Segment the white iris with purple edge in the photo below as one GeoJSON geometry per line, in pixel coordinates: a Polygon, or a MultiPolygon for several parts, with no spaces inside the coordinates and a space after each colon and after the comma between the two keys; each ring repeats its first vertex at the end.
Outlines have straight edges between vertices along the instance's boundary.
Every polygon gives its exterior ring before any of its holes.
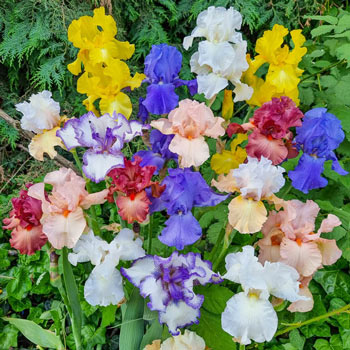
{"type": "Polygon", "coordinates": [[[79,146],[89,148],[84,154],[83,159],[84,163],[82,168],[84,173],[88,178],[97,183],[103,180],[111,169],[124,166],[124,156],[122,152],[125,143],[131,141],[133,138],[142,134],[142,129],[147,127],[136,121],[128,121],[123,115],[114,113],[111,115],[107,113],[99,117],[95,116],[91,111],[78,119],[72,119],[66,122],[63,128],[57,132],[57,136],[61,138],[68,150],[74,149],[79,146]]]}
{"type": "Polygon", "coordinates": [[[198,323],[198,319],[200,315],[200,308],[204,300],[203,295],[196,295],[193,290],[194,285],[221,282],[221,278],[211,270],[211,263],[208,261],[203,261],[199,254],[191,253],[184,255],[180,255],[175,251],[169,258],[164,258],[156,256],[146,256],[135,261],[129,269],[121,269],[122,274],[133,284],[140,289],[140,293],[144,298],[149,297],[148,307],[159,312],[159,323],[166,323],[171,334],[176,335],[180,333],[179,329],[194,323],[198,323]]]}

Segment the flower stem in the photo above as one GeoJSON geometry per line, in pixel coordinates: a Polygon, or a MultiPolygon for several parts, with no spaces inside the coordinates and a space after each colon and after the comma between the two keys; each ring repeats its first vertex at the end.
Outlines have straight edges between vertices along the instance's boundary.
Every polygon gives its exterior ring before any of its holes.
{"type": "MultiPolygon", "coordinates": [[[[221,262],[224,257],[225,257],[227,250],[231,243],[233,238],[235,235],[236,231],[232,231],[234,232],[228,232],[230,233],[225,232],[225,236],[221,251],[218,256],[216,260],[213,263],[213,271],[217,271],[217,269],[221,262]]],[[[226,229],[225,230],[226,232],[226,229]]]]}
{"type": "Polygon", "coordinates": [[[215,94],[212,98],[206,101],[206,103],[207,107],[211,108],[210,107],[212,106],[216,99],[217,95],[215,94]]]}
{"type": "Polygon", "coordinates": [[[148,227],[148,242],[147,253],[151,255],[152,253],[152,228],[153,220],[152,215],[150,215],[148,227]]]}
{"type": "Polygon", "coordinates": [[[246,123],[248,120],[252,111],[254,110],[254,107],[250,106],[249,106],[246,114],[242,122],[242,124],[246,123]]]}
{"type": "Polygon", "coordinates": [[[238,114],[239,114],[240,111],[244,109],[247,105],[248,104],[244,104],[239,108],[238,109],[238,110],[234,112],[233,117],[234,117],[238,114]]]}
{"type": "Polygon", "coordinates": [[[244,344],[240,344],[239,346],[239,350],[245,350],[245,345],[244,344]]]}
{"type": "MultiPolygon", "coordinates": [[[[101,236],[101,232],[97,219],[96,211],[94,206],[89,207],[89,212],[91,216],[90,221],[89,223],[95,235],[101,236]]],[[[86,183],[86,188],[88,192],[88,193],[92,193],[92,189],[90,181],[84,174],[82,170],[82,165],[78,155],[75,148],[70,151],[72,154],[76,164],[80,171],[86,183]]]]}
{"type": "Polygon", "coordinates": [[[285,199],[285,196],[289,193],[292,188],[293,188],[292,184],[291,182],[287,188],[286,188],[281,197],[281,198],[285,199]]]}
{"type": "Polygon", "coordinates": [[[312,323],[328,318],[349,310],[350,308],[350,304],[347,304],[341,308],[331,311],[327,313],[310,319],[303,322],[298,323],[285,328],[277,332],[276,331],[275,337],[293,330],[312,323]]]}
{"type": "Polygon", "coordinates": [[[319,74],[332,68],[336,66],[345,62],[347,60],[343,59],[326,67],[315,73],[309,75],[305,77],[300,80],[300,83],[314,76],[319,74]]]}
{"type": "Polygon", "coordinates": [[[220,245],[224,238],[225,234],[225,230],[227,222],[227,220],[226,220],[219,234],[215,244],[211,252],[210,253],[210,260],[212,261],[216,255],[220,246],[220,245]]]}

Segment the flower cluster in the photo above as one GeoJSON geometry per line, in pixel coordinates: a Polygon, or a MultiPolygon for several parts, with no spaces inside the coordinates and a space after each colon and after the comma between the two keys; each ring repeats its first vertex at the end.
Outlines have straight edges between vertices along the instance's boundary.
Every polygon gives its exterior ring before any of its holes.
{"type": "Polygon", "coordinates": [[[200,254],[190,253],[184,255],[180,255],[175,251],[169,258],[164,258],[157,256],[146,256],[135,261],[129,269],[122,268],[121,272],[129,281],[140,289],[140,293],[144,298],[149,297],[150,301],[146,304],[151,310],[155,310],[159,312],[159,323],[166,323],[171,334],[176,335],[180,334],[178,328],[197,323],[200,315],[200,308],[204,300],[204,296],[195,294],[193,290],[194,285],[199,284],[204,285],[208,283],[219,283],[221,280],[218,274],[214,273],[211,269],[211,263],[201,259],[200,254]]]}
{"type": "Polygon", "coordinates": [[[288,96],[299,106],[299,98],[298,84],[300,81],[300,77],[303,72],[298,66],[303,56],[306,54],[307,50],[303,45],[305,41],[305,37],[301,34],[301,30],[292,30],[290,34],[294,47],[291,51],[286,43],[282,46],[285,37],[288,33],[288,29],[279,24],[275,24],[272,29],[265,31],[263,37],[258,39],[256,43],[255,50],[259,54],[252,59],[248,53],[247,58],[250,67],[243,75],[242,81],[252,87],[254,91],[253,95],[246,101],[251,105],[260,106],[274,97],[288,96]],[[256,74],[259,68],[265,63],[269,64],[265,79],[259,78],[256,74]]]}
{"type": "MultiPolygon", "coordinates": [[[[277,24],[256,41],[256,57],[246,56],[247,43],[240,32],[242,17],[234,8],[210,7],[198,15],[197,25],[183,43],[186,50],[192,45],[194,38],[204,37],[190,61],[195,80],[181,80],[182,56],[179,50],[166,44],[153,45],[144,62],[144,73],[132,77],[124,60],[129,59],[134,51],[134,45],[116,40],[117,25],[102,7],[94,10],[94,16],[85,16],[73,21],[68,29],[68,38],[79,50],[77,59],[67,67],[75,75],[82,73],[77,83],[78,92],[88,94],[84,104],[88,112],[82,116],[60,117],[60,105],[52,99],[49,90],[31,96],[29,100],[15,106],[22,113],[21,128],[37,134],[29,146],[30,153],[41,161],[45,151],[51,158],[56,155],[55,144],[71,152],[83,177],[66,167],[46,174],[42,182],[27,185],[12,199],[12,209],[3,227],[11,231],[10,245],[21,253],[31,255],[45,246],[52,255],[55,249],[64,249],[60,252],[64,275],[70,266],[85,263],[86,271],[91,271],[84,285],[84,298],[92,306],[120,305],[130,297],[130,288],[134,288],[125,310],[123,305],[122,325],[133,308],[136,296],[143,312],[143,300],[137,294],[148,300],[145,305],[157,315],[173,336],[162,342],[151,332],[159,326],[158,320],[142,320],[156,323],[139,344],[144,350],[206,350],[205,341],[212,346],[204,331],[198,331],[204,339],[186,329],[182,335],[180,329],[200,322],[201,308],[210,308],[211,291],[226,290],[226,308],[219,302],[222,329],[242,345],[272,340],[278,326],[276,304],[292,312],[305,312],[313,308],[313,296],[308,286],[317,270],[334,263],[342,256],[335,240],[322,236],[343,223],[331,213],[321,222],[317,220],[320,208],[297,190],[308,193],[309,190],[327,186],[327,179],[322,176],[326,161],[332,162],[332,169],[342,176],[347,174],[335,152],[345,137],[337,117],[322,108],[313,108],[304,114],[298,108],[298,84],[303,71],[297,67],[307,48],[302,47],[305,40],[299,29],[290,32],[293,49],[282,43],[289,30],[277,24]],[[139,121],[131,120],[132,103],[125,92],[148,83],[146,97],[139,100],[139,121]],[[289,158],[300,156],[298,165],[287,173],[293,161],[284,163],[289,158]],[[238,123],[241,109],[249,107],[245,120],[238,123]],[[246,100],[234,114],[234,102],[246,100]],[[204,287],[206,285],[224,282],[226,286],[204,287]],[[223,97],[221,116],[215,116],[223,97]],[[252,246],[242,246],[238,242],[251,242],[252,246]],[[259,106],[248,121],[253,106],[259,106]],[[256,233],[255,235],[238,237],[240,234],[256,233]],[[237,291],[231,282],[241,285],[237,291]],[[226,273],[221,277],[226,259],[226,273]],[[267,69],[265,78],[258,77],[267,69]],[[255,247],[258,247],[258,256],[255,256],[255,247]]],[[[72,278],[62,280],[70,303],[72,278]]],[[[72,314],[72,333],[76,332],[74,311],[72,314]]],[[[202,311],[204,321],[210,323],[202,311]]]]}
{"type": "Polygon", "coordinates": [[[104,6],[94,10],[94,16],[82,16],[77,20],[73,20],[68,29],[68,40],[72,42],[79,50],[76,60],[67,67],[73,75],[77,75],[81,73],[83,63],[84,71],[78,80],[77,87],[77,91],[88,96],[83,102],[87,110],[98,114],[93,102],[100,98],[99,106],[102,113],[120,113],[129,118],[132,111],[132,105],[130,99],[122,90],[127,89],[133,90],[141,85],[142,81],[145,77],[143,74],[136,73],[134,77],[131,77],[129,68],[123,60],[129,59],[133,54],[135,49],[133,45],[128,42],[122,42],[115,39],[117,32],[117,26],[112,16],[106,15],[104,6]]]}

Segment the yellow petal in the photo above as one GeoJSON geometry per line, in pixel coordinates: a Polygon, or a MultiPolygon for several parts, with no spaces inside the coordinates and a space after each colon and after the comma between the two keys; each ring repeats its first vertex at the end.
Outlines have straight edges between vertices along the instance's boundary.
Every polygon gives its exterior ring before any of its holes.
{"type": "Polygon", "coordinates": [[[46,152],[52,160],[57,154],[54,148],[56,146],[64,147],[62,140],[58,137],[56,135],[57,130],[59,130],[59,126],[52,129],[45,131],[41,134],[34,136],[28,147],[30,155],[40,161],[44,161],[43,156],[46,152]]]}
{"type": "Polygon", "coordinates": [[[230,120],[233,114],[234,106],[232,95],[232,90],[229,90],[225,89],[224,94],[224,98],[222,106],[222,117],[226,120],[230,120]]]}
{"type": "Polygon", "coordinates": [[[291,35],[294,45],[294,49],[290,52],[286,61],[286,63],[291,64],[297,65],[301,60],[303,56],[307,53],[307,48],[301,46],[303,45],[305,41],[305,37],[301,34],[301,30],[293,30],[292,32],[291,30],[291,35]]]}
{"type": "Polygon", "coordinates": [[[110,113],[111,114],[115,111],[116,113],[120,113],[126,117],[128,119],[130,116],[132,112],[132,105],[129,97],[125,94],[121,92],[113,99],[111,100],[105,99],[101,99],[99,104],[100,108],[102,114],[106,113],[110,113]]]}
{"type": "Polygon", "coordinates": [[[230,225],[232,226],[241,233],[254,233],[260,231],[264,222],[267,220],[267,211],[264,205],[261,201],[255,201],[252,199],[248,199],[244,198],[240,195],[232,200],[228,205],[229,211],[228,217],[230,225]]]}
{"type": "Polygon", "coordinates": [[[290,91],[296,88],[300,80],[297,76],[295,70],[292,66],[287,64],[284,64],[280,66],[270,65],[269,71],[266,77],[266,82],[268,82],[272,85],[276,87],[277,94],[283,92],[290,91]]]}
{"type": "Polygon", "coordinates": [[[219,191],[224,192],[231,193],[229,192],[234,192],[238,191],[238,189],[235,180],[233,176],[233,172],[231,169],[230,171],[226,176],[222,174],[219,175],[217,181],[214,179],[212,180],[211,185],[216,187],[219,191]]]}

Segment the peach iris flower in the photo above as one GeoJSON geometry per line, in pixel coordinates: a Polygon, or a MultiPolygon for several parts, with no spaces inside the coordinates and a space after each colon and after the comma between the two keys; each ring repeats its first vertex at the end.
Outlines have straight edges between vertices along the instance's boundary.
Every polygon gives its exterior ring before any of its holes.
{"type": "Polygon", "coordinates": [[[299,301],[291,304],[288,310],[293,311],[305,312],[311,310],[313,306],[313,300],[308,285],[314,273],[325,265],[331,265],[339,259],[342,253],[340,249],[338,248],[334,239],[325,239],[320,237],[321,233],[330,232],[337,226],[341,225],[340,221],[334,214],[329,214],[327,218],[323,220],[317,232],[315,232],[315,220],[320,209],[316,203],[308,199],[306,203],[297,200],[292,200],[283,202],[283,211],[276,212],[272,211],[262,229],[264,236],[258,243],[260,250],[259,259],[263,264],[265,261],[276,262],[282,262],[293,267],[299,272],[301,285],[300,294],[312,298],[307,301],[299,301]]]}
{"type": "Polygon", "coordinates": [[[86,220],[84,216],[83,209],[88,209],[91,205],[104,203],[108,194],[108,190],[104,190],[96,193],[90,194],[85,190],[85,180],[81,177],[75,174],[73,170],[65,168],[60,168],[59,170],[47,174],[44,179],[44,183],[39,183],[34,185],[29,188],[28,195],[42,201],[42,207],[43,215],[41,219],[42,230],[47,236],[49,241],[55,249],[60,249],[66,246],[70,248],[74,247],[79,238],[87,226],[86,220]],[[52,190],[50,195],[46,196],[44,190],[45,184],[52,184],[52,190]]]}
{"type": "Polygon", "coordinates": [[[169,113],[168,119],[162,118],[151,122],[151,126],[159,130],[164,134],[168,135],[173,134],[175,135],[169,146],[170,151],[180,156],[179,162],[181,167],[200,166],[210,157],[209,147],[205,140],[204,136],[216,138],[225,134],[225,130],[221,125],[224,119],[220,117],[215,117],[211,109],[204,104],[196,101],[186,99],[179,102],[179,106],[169,113]]]}

